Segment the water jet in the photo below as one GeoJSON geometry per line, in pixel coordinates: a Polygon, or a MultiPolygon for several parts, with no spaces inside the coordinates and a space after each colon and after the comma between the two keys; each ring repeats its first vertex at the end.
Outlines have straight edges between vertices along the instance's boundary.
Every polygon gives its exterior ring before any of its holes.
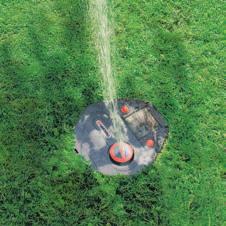
{"type": "Polygon", "coordinates": [[[103,102],[93,104],[89,106],[81,116],[79,121],[76,126],[75,130],[76,138],[76,151],[83,156],[86,160],[91,162],[93,168],[107,175],[123,174],[128,175],[139,172],[143,167],[153,162],[157,155],[160,151],[166,138],[168,132],[168,128],[166,123],[154,106],[150,103],[138,100],[117,99],[116,90],[116,82],[112,72],[110,45],[110,36],[113,32],[110,28],[108,17],[108,9],[106,0],[90,0],[90,10],[91,20],[93,24],[94,32],[94,38],[97,50],[99,62],[99,66],[102,78],[103,98],[103,102]]]}

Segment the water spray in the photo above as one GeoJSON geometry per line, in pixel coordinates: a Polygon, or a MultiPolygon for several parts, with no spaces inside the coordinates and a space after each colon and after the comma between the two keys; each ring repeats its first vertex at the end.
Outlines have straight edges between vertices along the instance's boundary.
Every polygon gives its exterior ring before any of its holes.
{"type": "Polygon", "coordinates": [[[90,0],[90,11],[91,19],[93,23],[95,44],[96,44],[102,81],[103,93],[104,101],[102,102],[90,105],[81,116],[79,121],[76,126],[75,130],[76,138],[76,151],[83,156],[86,160],[91,162],[93,168],[107,175],[112,175],[121,174],[128,175],[136,173],[154,161],[157,155],[161,150],[168,133],[168,127],[163,118],[152,104],[144,101],[137,100],[117,99],[115,81],[112,72],[110,46],[110,37],[111,33],[108,17],[108,10],[106,0],[90,0]]]}

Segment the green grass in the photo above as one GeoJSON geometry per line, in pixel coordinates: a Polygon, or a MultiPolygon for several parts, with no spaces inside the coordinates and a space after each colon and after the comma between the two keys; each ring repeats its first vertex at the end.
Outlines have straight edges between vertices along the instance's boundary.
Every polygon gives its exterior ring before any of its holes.
{"type": "Polygon", "coordinates": [[[181,1],[148,1],[110,0],[115,30],[114,44],[115,48],[113,59],[115,73],[117,77],[119,97],[136,98],[152,102],[165,117],[170,127],[169,137],[162,153],[153,166],[149,167],[139,175],[131,177],[108,177],[92,171],[87,163],[74,153],[73,127],[87,105],[102,100],[100,81],[95,50],[93,46],[87,8],[87,0],[39,0],[35,1],[15,0],[6,1],[0,0],[0,7],[0,226],[21,225],[110,225],[213,226],[223,226],[223,131],[223,22],[223,1],[181,1]]]}

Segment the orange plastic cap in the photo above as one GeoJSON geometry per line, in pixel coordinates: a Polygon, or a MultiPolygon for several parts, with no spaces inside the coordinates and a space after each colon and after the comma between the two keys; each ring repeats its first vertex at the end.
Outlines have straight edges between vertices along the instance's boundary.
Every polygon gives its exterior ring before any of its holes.
{"type": "Polygon", "coordinates": [[[146,146],[150,148],[153,148],[154,146],[154,140],[152,139],[148,139],[146,142],[146,146]]]}
{"type": "Polygon", "coordinates": [[[129,110],[128,106],[124,105],[121,107],[121,112],[125,114],[129,112],[129,110]]]}

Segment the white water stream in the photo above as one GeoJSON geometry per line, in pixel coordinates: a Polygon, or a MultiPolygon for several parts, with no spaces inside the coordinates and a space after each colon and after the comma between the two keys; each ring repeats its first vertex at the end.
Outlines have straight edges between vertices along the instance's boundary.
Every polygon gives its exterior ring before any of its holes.
{"type": "Polygon", "coordinates": [[[90,0],[90,14],[94,32],[94,38],[98,54],[99,62],[99,66],[102,78],[102,85],[104,101],[106,105],[109,110],[113,125],[113,131],[115,136],[118,141],[123,141],[124,139],[125,131],[124,124],[117,111],[117,105],[114,100],[117,98],[116,91],[116,86],[114,77],[112,72],[111,55],[111,51],[110,42],[112,31],[112,27],[110,24],[108,17],[108,11],[107,0],[90,0]]]}

